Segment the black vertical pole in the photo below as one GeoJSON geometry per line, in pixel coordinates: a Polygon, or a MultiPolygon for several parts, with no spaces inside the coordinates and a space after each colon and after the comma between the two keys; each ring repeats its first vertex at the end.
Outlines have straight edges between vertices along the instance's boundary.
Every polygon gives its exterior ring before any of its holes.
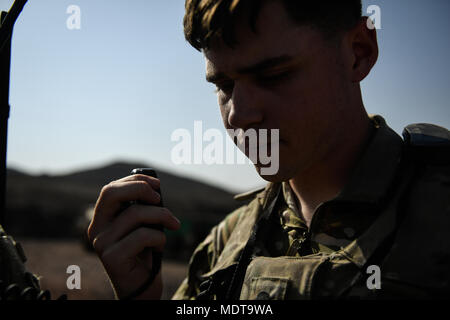
{"type": "MultiPolygon", "coordinates": [[[[0,218],[0,224],[5,228],[6,208],[5,200],[6,202],[6,161],[7,143],[8,121],[10,108],[9,103],[10,66],[11,48],[11,36],[2,44],[3,46],[0,51],[0,211],[1,209],[0,218]]],[[[1,25],[3,26],[7,13],[2,11],[1,14],[1,25]]]]}
{"type": "Polygon", "coordinates": [[[6,200],[6,174],[7,138],[8,122],[10,110],[9,101],[10,69],[11,53],[11,42],[14,24],[28,0],[15,0],[13,4],[8,12],[1,12],[0,23],[0,224],[4,226],[5,222],[6,200]]]}

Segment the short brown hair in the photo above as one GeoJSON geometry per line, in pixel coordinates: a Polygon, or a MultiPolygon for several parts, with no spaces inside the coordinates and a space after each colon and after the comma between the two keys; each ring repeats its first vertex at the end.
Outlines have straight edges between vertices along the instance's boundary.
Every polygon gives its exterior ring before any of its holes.
{"type": "MultiPolygon", "coordinates": [[[[253,31],[256,32],[256,20],[263,2],[268,0],[186,0],[185,6],[186,10],[184,18],[184,31],[186,39],[196,50],[207,49],[212,39],[221,39],[228,45],[232,47],[236,44],[235,23],[238,17],[243,13],[247,14],[249,23],[253,31]]],[[[282,2],[291,18],[300,25],[310,25],[319,29],[329,36],[333,36],[354,26],[360,19],[362,15],[362,5],[361,0],[347,0],[343,1],[335,0],[277,0],[282,2]]]]}

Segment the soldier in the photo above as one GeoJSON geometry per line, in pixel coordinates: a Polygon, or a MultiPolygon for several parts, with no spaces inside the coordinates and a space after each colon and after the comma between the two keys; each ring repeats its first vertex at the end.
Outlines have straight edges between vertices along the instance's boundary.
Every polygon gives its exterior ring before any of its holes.
{"type": "MultiPolygon", "coordinates": [[[[275,175],[265,176],[261,174],[262,163],[255,163],[256,169],[269,183],[264,189],[236,197],[250,202],[226,217],[196,249],[190,261],[188,275],[174,295],[173,299],[284,299],[450,297],[450,244],[448,230],[450,226],[450,175],[449,154],[450,134],[446,129],[431,125],[413,125],[405,128],[404,141],[389,127],[381,116],[369,116],[365,110],[361,95],[360,83],[375,65],[378,55],[376,31],[368,27],[367,18],[362,16],[361,1],[300,1],[278,0],[255,1],[245,0],[187,0],[184,27],[186,39],[206,57],[206,79],[215,84],[224,125],[228,129],[280,129],[279,170],[275,175]]],[[[119,298],[160,298],[162,287],[161,277],[147,287],[145,282],[150,264],[135,258],[147,245],[163,251],[164,234],[156,230],[136,228],[144,223],[158,223],[174,230],[180,224],[167,209],[134,205],[117,215],[123,201],[142,200],[155,204],[159,203],[157,179],[136,175],[111,183],[101,191],[88,234],[108,273],[119,298]]]]}

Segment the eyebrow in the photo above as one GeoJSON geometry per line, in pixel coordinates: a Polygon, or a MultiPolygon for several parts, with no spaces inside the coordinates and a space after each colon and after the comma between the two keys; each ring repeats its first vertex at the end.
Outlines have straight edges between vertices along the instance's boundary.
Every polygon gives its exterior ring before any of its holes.
{"type": "MultiPolygon", "coordinates": [[[[274,57],[266,59],[251,66],[241,68],[237,70],[237,74],[244,75],[258,74],[264,71],[278,66],[284,64],[288,64],[292,62],[295,62],[296,58],[289,55],[281,55],[283,56],[274,57]]],[[[212,72],[206,74],[206,81],[213,83],[220,81],[227,78],[225,74],[221,72],[212,72]]]]}

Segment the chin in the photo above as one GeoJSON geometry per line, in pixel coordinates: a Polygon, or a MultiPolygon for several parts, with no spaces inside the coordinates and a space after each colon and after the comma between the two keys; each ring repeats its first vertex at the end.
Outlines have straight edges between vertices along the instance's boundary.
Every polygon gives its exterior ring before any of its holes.
{"type": "Polygon", "coordinates": [[[278,168],[277,172],[272,174],[263,174],[263,169],[268,169],[263,166],[255,165],[254,165],[257,172],[261,177],[263,179],[269,182],[273,182],[274,183],[287,181],[291,179],[293,175],[292,175],[287,172],[289,170],[284,170],[280,167],[281,168],[278,168]]]}

